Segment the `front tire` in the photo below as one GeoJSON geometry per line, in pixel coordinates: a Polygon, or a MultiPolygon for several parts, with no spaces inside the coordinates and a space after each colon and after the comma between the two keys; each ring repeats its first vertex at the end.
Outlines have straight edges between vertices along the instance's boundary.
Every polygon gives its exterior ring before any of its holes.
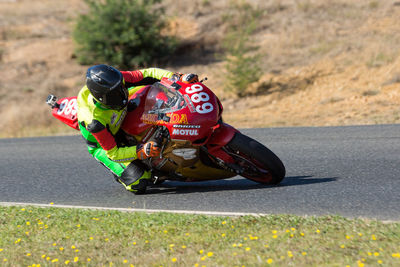
{"type": "Polygon", "coordinates": [[[237,165],[239,165],[242,171],[240,174],[244,177],[251,180],[262,184],[275,185],[279,184],[285,176],[286,171],[283,163],[274,153],[262,144],[255,140],[247,136],[237,132],[231,141],[226,146],[230,155],[234,158],[237,165]]]}

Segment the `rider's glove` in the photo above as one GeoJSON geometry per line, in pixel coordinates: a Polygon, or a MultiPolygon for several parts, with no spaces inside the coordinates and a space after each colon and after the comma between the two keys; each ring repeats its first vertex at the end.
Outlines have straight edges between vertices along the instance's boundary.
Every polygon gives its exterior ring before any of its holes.
{"type": "Polygon", "coordinates": [[[156,157],[160,155],[161,150],[159,146],[156,142],[150,141],[151,142],[146,142],[148,143],[138,145],[136,149],[137,153],[137,158],[141,160],[147,159],[149,157],[156,157]]]}
{"type": "Polygon", "coordinates": [[[184,83],[189,83],[187,84],[195,83],[199,82],[198,75],[193,73],[188,73],[186,74],[185,74],[180,77],[180,81],[184,83]]]}

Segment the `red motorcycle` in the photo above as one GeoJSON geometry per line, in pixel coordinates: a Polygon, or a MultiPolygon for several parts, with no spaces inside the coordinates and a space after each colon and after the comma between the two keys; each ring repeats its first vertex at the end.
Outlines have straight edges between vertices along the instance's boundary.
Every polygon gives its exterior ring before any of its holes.
{"type": "MultiPolygon", "coordinates": [[[[238,130],[222,121],[222,114],[223,108],[217,96],[206,86],[201,82],[189,84],[171,79],[163,79],[162,81],[139,89],[130,99],[136,104],[136,108],[127,114],[121,127],[129,144],[145,143],[149,141],[156,141],[162,146],[160,156],[147,159],[143,161],[152,171],[154,184],[161,183],[166,180],[174,180],[191,182],[196,181],[223,179],[239,175],[251,180],[262,184],[275,185],[281,182],[285,175],[285,168],[282,162],[275,154],[262,144],[238,131],[238,130]]],[[[54,95],[49,95],[46,102],[51,106],[53,116],[72,127],[78,129],[76,97],[63,98],[58,100],[54,95]]]]}

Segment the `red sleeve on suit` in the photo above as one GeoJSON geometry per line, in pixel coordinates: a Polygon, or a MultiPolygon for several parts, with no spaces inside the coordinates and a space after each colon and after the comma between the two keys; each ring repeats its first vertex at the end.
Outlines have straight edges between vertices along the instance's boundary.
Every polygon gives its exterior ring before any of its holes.
{"type": "Polygon", "coordinates": [[[93,135],[104,150],[109,150],[113,148],[117,145],[113,136],[105,127],[104,129],[98,132],[91,134],[93,135]]]}
{"type": "Polygon", "coordinates": [[[135,83],[140,81],[143,80],[143,73],[141,71],[137,70],[135,71],[121,71],[121,72],[123,76],[125,81],[129,83],[135,83]]]}

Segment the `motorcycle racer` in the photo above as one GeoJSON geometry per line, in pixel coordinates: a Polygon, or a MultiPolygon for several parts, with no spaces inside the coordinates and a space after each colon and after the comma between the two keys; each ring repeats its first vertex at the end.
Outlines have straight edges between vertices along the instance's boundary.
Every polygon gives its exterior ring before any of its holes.
{"type": "Polygon", "coordinates": [[[102,64],[90,67],[87,71],[86,76],[86,84],[80,91],[77,98],[77,115],[79,123],[79,129],[86,142],[90,154],[100,163],[112,172],[117,181],[123,185],[125,189],[134,193],[143,193],[151,177],[151,172],[147,170],[140,160],[159,155],[160,149],[157,143],[153,142],[149,142],[143,145],[131,146],[124,146],[119,144],[118,136],[118,132],[126,114],[135,107],[134,103],[128,101],[129,97],[136,91],[138,85],[148,85],[160,80],[164,77],[170,78],[174,73],[167,70],[156,68],[150,68],[132,71],[120,71],[111,66],[102,64]]]}
{"type": "Polygon", "coordinates": [[[49,95],[45,102],[51,106],[53,116],[74,129],[80,130],[87,143],[90,154],[113,173],[115,178],[128,190],[137,194],[145,192],[148,182],[158,184],[168,180],[175,181],[190,182],[230,178],[238,175],[261,184],[276,185],[284,179],[286,171],[283,162],[263,144],[243,134],[232,126],[222,121],[223,107],[217,96],[203,82],[206,78],[200,81],[195,73],[180,74],[154,68],[127,72],[122,72],[106,65],[97,65],[88,69],[86,85],[77,96],[58,98],[54,95],[49,95]],[[130,88],[129,86],[143,84],[158,80],[162,80],[149,86],[130,88]],[[160,143],[160,148],[154,142],[160,143]]]}

